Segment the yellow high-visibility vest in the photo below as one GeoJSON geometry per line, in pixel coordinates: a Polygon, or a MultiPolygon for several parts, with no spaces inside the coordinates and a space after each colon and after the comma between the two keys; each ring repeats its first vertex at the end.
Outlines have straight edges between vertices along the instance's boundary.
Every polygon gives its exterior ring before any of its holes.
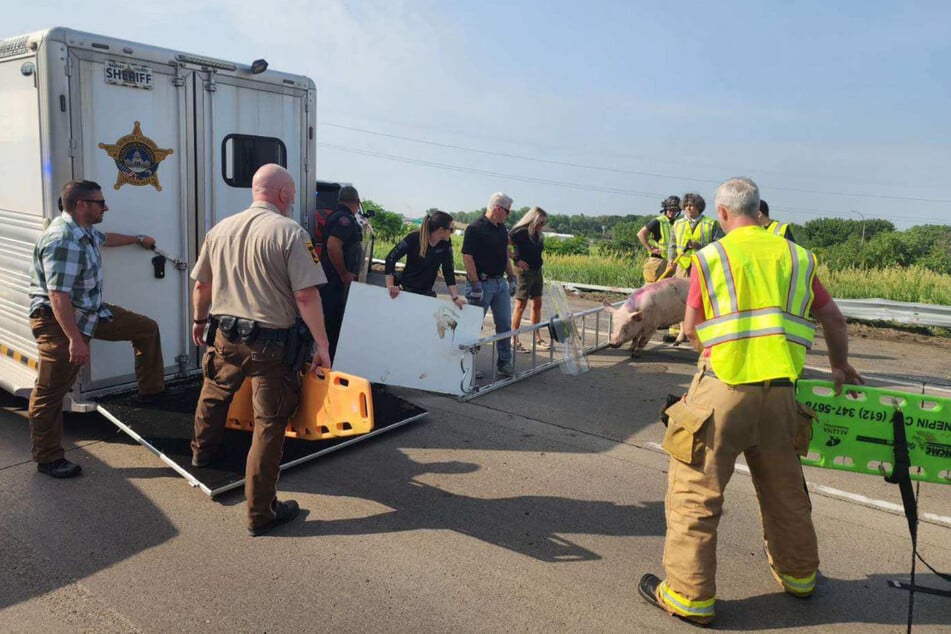
{"type": "Polygon", "coordinates": [[[655,219],[659,222],[660,232],[660,240],[655,240],[652,233],[648,232],[648,243],[651,247],[655,247],[664,251],[664,257],[666,257],[666,251],[670,242],[672,226],[669,219],[666,214],[661,214],[655,219]]]}
{"type": "Polygon", "coordinates": [[[769,225],[765,226],[766,231],[785,238],[789,227],[788,223],[781,223],[776,220],[772,220],[769,225]]]}
{"type": "Polygon", "coordinates": [[[684,269],[689,268],[694,250],[687,248],[687,244],[690,240],[699,242],[703,247],[713,242],[713,235],[717,221],[702,215],[695,227],[691,230],[689,218],[684,217],[679,219],[673,224],[673,229],[676,252],[676,262],[684,269]]]}
{"type": "Polygon", "coordinates": [[[750,383],[781,378],[796,380],[804,367],[807,348],[811,348],[815,333],[815,323],[810,315],[814,296],[812,286],[816,273],[816,258],[811,252],[758,226],[748,226],[735,229],[718,241],[700,250],[692,259],[698,269],[706,321],[697,326],[697,337],[710,352],[711,365],[718,378],[728,384],[750,383]]]}

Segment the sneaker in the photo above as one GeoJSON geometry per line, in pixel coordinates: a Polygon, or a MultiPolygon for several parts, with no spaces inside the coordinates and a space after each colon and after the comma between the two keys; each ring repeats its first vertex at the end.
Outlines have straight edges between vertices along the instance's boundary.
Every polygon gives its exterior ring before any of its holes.
{"type": "Polygon", "coordinates": [[[60,479],[71,478],[80,475],[82,470],[80,465],[73,463],[65,458],[61,458],[50,462],[42,463],[37,463],[37,469],[39,473],[60,479]]]}
{"type": "Polygon", "coordinates": [[[536,342],[536,350],[547,351],[552,347],[550,343],[542,340],[536,342]]]}
{"type": "Polygon", "coordinates": [[[642,576],[638,585],[638,591],[640,595],[646,602],[683,621],[692,625],[700,627],[707,627],[712,621],[714,617],[693,617],[671,613],[663,604],[659,598],[657,593],[661,580],[655,575],[649,573],[642,576]]]}
{"type": "Polygon", "coordinates": [[[509,362],[505,362],[498,365],[497,368],[498,374],[503,377],[512,377],[515,373],[513,365],[509,362]]]}
{"type": "Polygon", "coordinates": [[[270,522],[258,527],[248,527],[248,532],[250,536],[254,537],[266,534],[276,527],[291,521],[299,515],[300,511],[298,503],[294,500],[289,500],[282,502],[275,500],[274,505],[274,510],[275,516],[270,522]]]}

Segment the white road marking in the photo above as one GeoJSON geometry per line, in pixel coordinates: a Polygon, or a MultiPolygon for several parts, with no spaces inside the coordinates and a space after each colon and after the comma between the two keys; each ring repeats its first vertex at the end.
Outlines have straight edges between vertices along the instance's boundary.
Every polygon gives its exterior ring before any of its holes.
{"type": "MultiPolygon", "coordinates": [[[[852,503],[904,517],[904,511],[901,505],[886,501],[872,498],[856,493],[841,490],[807,481],[807,486],[809,490],[819,495],[852,503]]],[[[924,512],[920,512],[918,520],[951,528],[951,517],[924,512]]],[[[661,445],[654,442],[646,442],[643,448],[658,452],[664,453],[661,445]]],[[[737,463],[736,471],[750,476],[750,470],[746,465],[737,463]]]]}

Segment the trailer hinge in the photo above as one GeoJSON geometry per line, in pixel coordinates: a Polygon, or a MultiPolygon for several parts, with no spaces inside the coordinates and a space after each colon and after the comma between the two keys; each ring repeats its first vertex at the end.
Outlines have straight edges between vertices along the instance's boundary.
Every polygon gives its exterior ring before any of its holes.
{"type": "Polygon", "coordinates": [[[182,64],[175,64],[175,74],[171,82],[173,86],[177,87],[181,87],[185,85],[185,80],[181,73],[182,68],[182,64]]]}
{"type": "Polygon", "coordinates": [[[68,144],[68,157],[76,157],[79,149],[77,140],[74,138],[70,138],[68,144]]]}
{"type": "Polygon", "coordinates": [[[73,58],[68,56],[67,56],[65,65],[64,66],[64,72],[67,77],[71,77],[72,75],[73,58]]]}
{"type": "Polygon", "coordinates": [[[216,92],[217,88],[216,83],[214,78],[215,72],[214,70],[208,70],[208,78],[204,85],[205,90],[212,93],[216,92]]]}

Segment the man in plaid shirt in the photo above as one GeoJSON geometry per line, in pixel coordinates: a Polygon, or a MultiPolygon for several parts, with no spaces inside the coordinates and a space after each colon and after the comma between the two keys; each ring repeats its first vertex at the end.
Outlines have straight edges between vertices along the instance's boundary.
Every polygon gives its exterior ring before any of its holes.
{"type": "Polygon", "coordinates": [[[158,325],[154,320],[102,301],[101,248],[136,244],[150,250],[156,242],[152,237],[100,232],[92,227],[100,222],[108,208],[99,185],[93,181],[79,180],[66,183],[61,198],[63,213],[53,220],[35,247],[30,288],[30,308],[31,328],[38,345],[38,374],[29,404],[29,416],[33,446],[33,460],[37,462],[39,472],[57,478],[69,478],[80,474],[82,467],[65,459],[61,444],[63,419],[62,414],[64,397],[72,386],[81,367],[89,361],[89,339],[94,338],[111,341],[131,341],[135,352],[135,369],[140,399],[147,402],[157,400],[164,391],[164,366],[158,325]]]}

